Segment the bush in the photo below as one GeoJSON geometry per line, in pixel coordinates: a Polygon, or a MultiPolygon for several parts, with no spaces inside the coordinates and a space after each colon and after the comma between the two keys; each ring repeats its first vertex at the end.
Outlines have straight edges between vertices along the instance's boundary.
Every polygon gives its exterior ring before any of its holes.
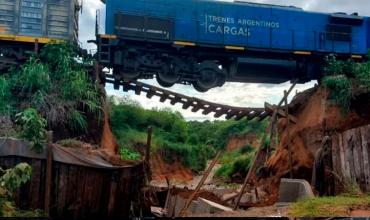
{"type": "Polygon", "coordinates": [[[348,112],[349,111],[352,94],[352,87],[351,82],[346,76],[342,75],[339,75],[335,76],[328,76],[324,77],[323,82],[323,83],[330,91],[330,95],[329,97],[334,100],[336,104],[337,104],[341,107],[344,112],[348,112]]]}
{"type": "Polygon", "coordinates": [[[217,169],[214,176],[220,178],[225,179],[229,179],[232,175],[234,172],[234,168],[233,164],[228,163],[223,165],[218,169],[217,169]]]}
{"type": "Polygon", "coordinates": [[[141,155],[137,152],[132,150],[125,147],[121,147],[119,151],[121,159],[124,160],[130,160],[135,161],[140,159],[141,157],[141,155]]]}
{"type": "Polygon", "coordinates": [[[4,76],[0,76],[0,100],[2,100],[0,103],[0,115],[10,115],[10,114],[12,107],[12,98],[10,81],[4,76]]]}
{"type": "Polygon", "coordinates": [[[251,165],[251,163],[253,159],[255,150],[254,149],[248,153],[243,155],[238,151],[237,150],[229,153],[227,153],[222,157],[221,158],[220,163],[223,165],[215,172],[215,177],[217,177],[225,179],[230,179],[234,174],[238,173],[242,175],[242,176],[246,176],[247,173],[251,165]]]}
{"type": "Polygon", "coordinates": [[[20,112],[24,110],[25,106],[36,109],[47,121],[49,128],[65,128],[77,135],[87,133],[87,117],[92,117],[101,122],[102,102],[101,95],[93,82],[89,77],[87,71],[83,65],[84,59],[77,60],[77,55],[72,46],[65,44],[48,44],[43,47],[39,56],[34,55],[25,63],[18,68],[14,67],[9,73],[0,77],[0,96],[5,102],[0,104],[0,114],[7,113],[14,117],[13,112],[20,112]]]}
{"type": "Polygon", "coordinates": [[[20,187],[20,186],[28,181],[31,177],[32,169],[27,163],[21,163],[12,169],[4,170],[0,168],[0,217],[15,217],[19,215],[19,212],[16,207],[12,199],[12,196],[16,189],[20,187]]]}
{"type": "Polygon", "coordinates": [[[360,86],[369,91],[370,89],[370,63],[369,61],[365,63],[358,63],[354,65],[354,75],[356,80],[360,85],[360,86]]]}
{"type": "Polygon", "coordinates": [[[254,147],[250,144],[246,144],[246,145],[240,148],[239,151],[241,154],[245,154],[250,152],[254,150],[254,147]]]}
{"type": "Polygon", "coordinates": [[[20,124],[21,126],[21,135],[22,137],[27,139],[27,140],[31,141],[33,150],[34,150],[39,153],[43,151],[43,144],[45,143],[46,137],[46,129],[47,123],[45,119],[40,115],[38,114],[37,110],[32,108],[29,108],[18,114],[16,116],[16,122],[20,124]]]}
{"type": "Polygon", "coordinates": [[[333,55],[332,55],[325,58],[325,65],[323,70],[325,75],[329,76],[338,75],[345,75],[348,77],[353,77],[355,63],[351,60],[344,61],[342,60],[337,60],[335,56],[333,55]]]}
{"type": "Polygon", "coordinates": [[[36,57],[31,57],[26,63],[22,65],[20,70],[18,73],[19,75],[17,81],[19,88],[21,88],[21,93],[25,95],[26,96],[29,94],[33,94],[38,91],[46,92],[50,90],[51,84],[48,66],[40,62],[41,61],[35,58],[36,57]]]}

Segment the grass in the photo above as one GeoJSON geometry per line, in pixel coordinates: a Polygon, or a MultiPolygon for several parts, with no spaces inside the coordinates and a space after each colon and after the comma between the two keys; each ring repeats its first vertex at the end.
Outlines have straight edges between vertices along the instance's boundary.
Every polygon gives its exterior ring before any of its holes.
{"type": "Polygon", "coordinates": [[[242,175],[246,175],[248,171],[254,156],[255,150],[256,149],[249,149],[251,150],[247,152],[246,153],[244,148],[239,149],[241,150],[235,150],[231,152],[225,153],[220,159],[220,163],[223,165],[216,171],[215,176],[216,177],[227,180],[231,178],[233,174],[238,173],[242,175]]]}
{"type": "Polygon", "coordinates": [[[345,217],[350,215],[350,209],[357,209],[366,207],[370,207],[370,194],[365,195],[361,195],[357,196],[353,195],[342,195],[334,197],[322,197],[307,199],[298,202],[293,204],[289,209],[288,214],[289,216],[300,217],[345,217]]]}
{"type": "Polygon", "coordinates": [[[336,76],[327,76],[323,78],[323,84],[330,90],[330,94],[329,98],[333,99],[337,105],[339,105],[345,113],[349,111],[351,99],[352,97],[352,85],[350,80],[344,75],[338,75],[336,76]]]}

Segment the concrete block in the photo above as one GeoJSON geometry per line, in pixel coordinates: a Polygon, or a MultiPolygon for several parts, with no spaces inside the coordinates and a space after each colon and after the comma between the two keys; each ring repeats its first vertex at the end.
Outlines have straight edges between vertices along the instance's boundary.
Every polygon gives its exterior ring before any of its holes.
{"type": "Polygon", "coordinates": [[[287,203],[291,203],[296,202],[304,198],[310,198],[314,197],[314,195],[312,189],[310,185],[306,180],[300,179],[288,179],[282,178],[281,181],[279,189],[278,203],[283,203],[281,204],[287,203]]]}
{"type": "Polygon", "coordinates": [[[213,214],[218,212],[231,211],[233,210],[230,208],[219,204],[208,200],[203,198],[198,198],[198,205],[196,209],[196,213],[193,214],[199,214],[204,213],[213,214]]]}

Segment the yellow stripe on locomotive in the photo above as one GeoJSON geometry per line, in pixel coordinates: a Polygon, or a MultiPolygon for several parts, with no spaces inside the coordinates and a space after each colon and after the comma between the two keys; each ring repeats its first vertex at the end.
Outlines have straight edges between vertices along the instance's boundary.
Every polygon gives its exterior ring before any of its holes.
{"type": "MultiPolygon", "coordinates": [[[[36,42],[41,44],[45,44],[53,42],[57,43],[64,42],[64,40],[57,39],[44,37],[38,37],[26,36],[18,35],[4,34],[0,34],[0,40],[3,41],[9,41],[27,43],[34,43],[36,42]]],[[[1,29],[0,31],[1,33],[1,29]]]]}

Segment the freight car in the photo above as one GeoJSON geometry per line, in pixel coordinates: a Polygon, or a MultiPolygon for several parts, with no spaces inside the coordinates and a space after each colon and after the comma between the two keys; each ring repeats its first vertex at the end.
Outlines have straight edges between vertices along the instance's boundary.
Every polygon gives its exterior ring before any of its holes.
{"type": "Polygon", "coordinates": [[[81,8],[81,0],[0,0],[0,69],[9,64],[15,64],[26,57],[27,52],[37,50],[45,44],[51,41],[67,41],[78,42],[78,24],[79,12],[81,8]]]}
{"type": "Polygon", "coordinates": [[[98,59],[102,65],[113,69],[116,80],[129,80],[141,78],[151,78],[155,77],[160,85],[169,87],[177,83],[193,84],[196,89],[203,92],[217,86],[222,86],[225,81],[244,82],[279,83],[298,78],[302,82],[321,78],[321,68],[323,57],[329,54],[335,54],[340,58],[346,59],[350,58],[364,60],[370,46],[370,19],[356,14],[333,13],[329,14],[304,11],[300,8],[251,3],[235,1],[229,2],[210,0],[102,0],[106,5],[106,15],[105,34],[97,34],[98,50],[98,59]]]}

